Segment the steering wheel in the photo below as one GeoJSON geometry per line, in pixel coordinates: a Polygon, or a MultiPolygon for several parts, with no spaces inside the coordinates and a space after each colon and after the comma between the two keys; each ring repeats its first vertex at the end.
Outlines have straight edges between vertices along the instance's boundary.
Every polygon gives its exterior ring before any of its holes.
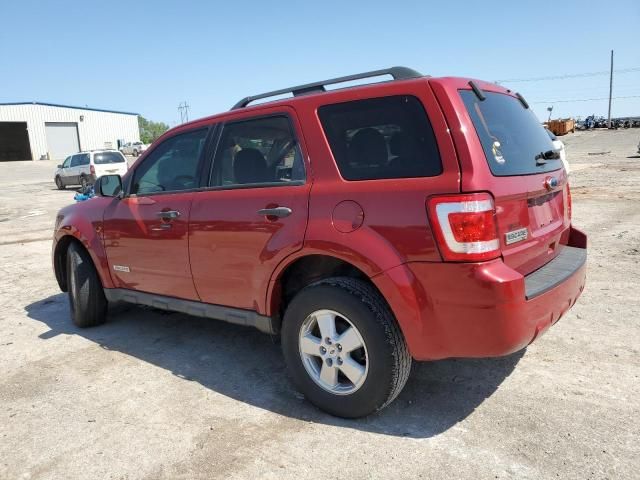
{"type": "MultiPolygon", "coordinates": [[[[139,193],[141,189],[141,185],[144,184],[148,184],[157,189],[157,190],[146,191],[142,193],[152,193],[158,191],[164,191],[167,189],[163,186],[146,180],[141,180],[136,186],[136,193],[139,193]]],[[[145,190],[149,190],[147,189],[142,189],[145,190]]]]}

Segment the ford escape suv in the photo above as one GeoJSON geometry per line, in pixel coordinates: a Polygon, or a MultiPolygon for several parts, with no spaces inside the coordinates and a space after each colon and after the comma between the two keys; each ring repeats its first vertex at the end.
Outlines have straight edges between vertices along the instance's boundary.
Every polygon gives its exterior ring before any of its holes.
{"type": "Polygon", "coordinates": [[[105,175],[96,182],[96,198],[63,208],[56,217],[52,262],[60,288],[68,293],[72,320],[82,328],[104,323],[110,302],[123,301],[251,326],[281,338],[284,357],[293,382],[314,405],[342,417],[362,417],[389,404],[404,387],[412,362],[453,357],[489,357],[506,355],[526,347],[561,318],[579,297],[585,285],[587,237],[571,224],[571,198],[567,178],[549,137],[521,95],[492,83],[461,78],[432,78],[401,66],[271,92],[242,99],[228,112],[183,124],[162,135],[123,176],[105,175]],[[326,86],[389,75],[389,81],[335,89],[326,86]],[[285,94],[290,97],[268,102],[269,97],[285,94]]]}

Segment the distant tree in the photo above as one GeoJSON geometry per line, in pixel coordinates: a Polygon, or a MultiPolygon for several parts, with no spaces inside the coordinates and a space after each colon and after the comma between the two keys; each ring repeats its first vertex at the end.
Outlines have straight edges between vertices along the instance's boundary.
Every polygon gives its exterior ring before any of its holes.
{"type": "Polygon", "coordinates": [[[143,143],[148,144],[152,143],[154,141],[166,131],[170,128],[168,125],[162,122],[154,122],[147,119],[139,115],[138,119],[140,134],[140,138],[143,143]]]}

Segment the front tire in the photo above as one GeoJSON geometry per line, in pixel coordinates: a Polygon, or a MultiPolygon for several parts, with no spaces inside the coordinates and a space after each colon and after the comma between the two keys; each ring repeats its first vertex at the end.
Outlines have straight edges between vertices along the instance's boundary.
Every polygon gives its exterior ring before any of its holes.
{"type": "Polygon", "coordinates": [[[411,358],[403,335],[390,309],[379,293],[369,284],[354,278],[335,277],[321,281],[304,288],[290,303],[284,317],[282,332],[282,343],[285,360],[294,384],[314,405],[331,414],[347,418],[355,418],[365,416],[383,408],[395,399],[407,381],[411,365],[411,358]]]}
{"type": "Polygon", "coordinates": [[[67,253],[67,283],[71,315],[73,321],[76,326],[83,328],[100,325],[106,320],[107,308],[107,302],[102,285],[92,260],[87,251],[75,243],[71,243],[67,253]]]}
{"type": "Polygon", "coordinates": [[[62,181],[60,176],[56,176],[55,179],[55,183],[59,191],[60,190],[64,190],[65,188],[65,186],[63,182],[62,181]]]}

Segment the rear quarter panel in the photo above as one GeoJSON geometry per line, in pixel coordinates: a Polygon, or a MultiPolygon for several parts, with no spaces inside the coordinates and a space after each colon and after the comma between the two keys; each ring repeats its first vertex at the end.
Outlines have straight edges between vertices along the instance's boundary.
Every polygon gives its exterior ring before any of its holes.
{"type": "Polygon", "coordinates": [[[311,95],[295,105],[304,129],[305,140],[308,147],[314,179],[310,197],[309,220],[304,248],[313,252],[323,252],[344,258],[357,266],[370,276],[408,261],[440,261],[441,259],[429,226],[425,203],[431,194],[459,192],[459,168],[453,143],[443,114],[426,79],[420,79],[404,82],[392,82],[364,87],[354,90],[337,91],[320,95],[311,95]],[[323,105],[393,95],[413,95],[422,102],[434,130],[443,166],[443,174],[434,177],[354,181],[345,181],[340,174],[318,116],[318,108],[323,105]],[[338,204],[347,200],[357,203],[362,209],[364,217],[361,227],[350,233],[341,233],[335,227],[333,213],[338,204]]]}

